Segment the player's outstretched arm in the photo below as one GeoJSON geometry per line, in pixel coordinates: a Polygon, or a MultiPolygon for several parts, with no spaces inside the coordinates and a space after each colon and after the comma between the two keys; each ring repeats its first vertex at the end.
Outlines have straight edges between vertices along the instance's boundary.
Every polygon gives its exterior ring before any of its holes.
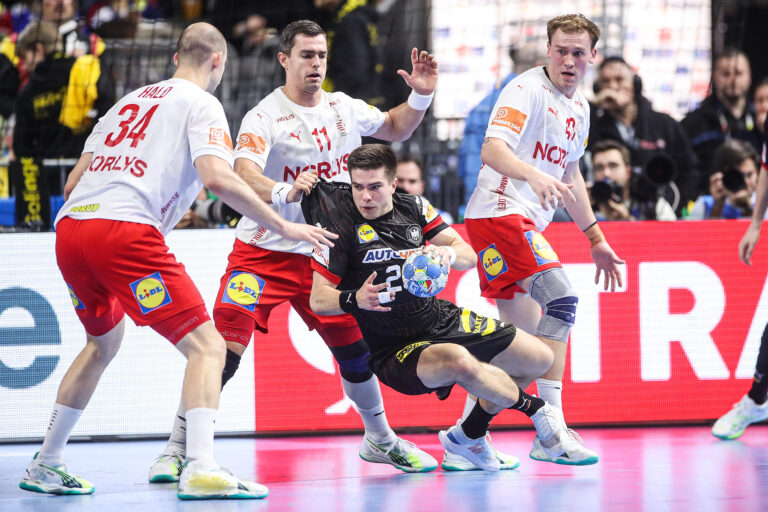
{"type": "Polygon", "coordinates": [[[606,240],[597,222],[591,207],[588,192],[577,162],[573,162],[567,166],[562,180],[566,183],[572,185],[572,195],[575,200],[566,199],[565,207],[578,227],[583,231],[590,242],[591,248],[591,255],[596,266],[595,284],[599,284],[601,272],[604,276],[604,289],[614,291],[617,285],[623,287],[622,278],[619,266],[625,264],[615,253],[606,240]]]}
{"type": "Polygon", "coordinates": [[[92,160],[93,152],[88,152],[81,155],[68,177],[64,188],[63,195],[66,202],[92,160]]]}
{"type": "Polygon", "coordinates": [[[310,172],[303,172],[299,174],[293,184],[275,181],[264,175],[263,170],[258,164],[246,158],[236,158],[234,167],[235,173],[246,182],[263,201],[274,204],[282,204],[300,201],[303,194],[308,194],[318,179],[316,171],[310,172]]]}
{"type": "Polygon", "coordinates": [[[292,240],[309,242],[322,251],[324,245],[333,247],[332,239],[337,239],[337,235],[318,227],[309,225],[292,223],[283,219],[273,210],[236,174],[232,170],[228,163],[219,157],[209,155],[205,155],[195,159],[195,165],[205,186],[227,204],[242,214],[258,222],[268,229],[279,234],[283,237],[292,240]]]}
{"type": "Polygon", "coordinates": [[[372,136],[379,139],[389,141],[402,141],[408,139],[423,118],[425,112],[431,102],[438,80],[438,63],[434,56],[425,51],[419,52],[418,48],[413,48],[411,54],[412,70],[410,74],[403,69],[396,71],[405,81],[408,86],[412,88],[412,92],[407,101],[397,106],[385,113],[386,119],[383,125],[372,136]]]}
{"type": "Polygon", "coordinates": [[[751,265],[751,257],[759,238],[759,234],[762,222],[768,209],[768,171],[762,167],[759,172],[756,201],[750,225],[739,243],[739,255],[741,260],[747,265],[751,265]]]}
{"type": "Polygon", "coordinates": [[[432,246],[441,256],[441,263],[450,263],[451,267],[457,270],[468,270],[474,267],[477,262],[477,257],[471,246],[465,242],[458,232],[452,228],[447,228],[442,231],[430,239],[432,246]]]}
{"type": "Polygon", "coordinates": [[[544,210],[555,209],[566,200],[577,201],[571,190],[573,185],[565,183],[525,162],[518,158],[514,152],[505,141],[492,137],[487,137],[484,142],[481,152],[481,161],[488,165],[501,174],[514,179],[527,181],[539,199],[541,205],[544,210]]]}

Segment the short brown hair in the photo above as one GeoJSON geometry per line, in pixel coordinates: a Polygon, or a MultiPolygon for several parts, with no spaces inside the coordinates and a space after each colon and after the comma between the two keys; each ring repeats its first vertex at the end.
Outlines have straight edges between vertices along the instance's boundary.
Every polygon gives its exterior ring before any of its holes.
{"type": "Polygon", "coordinates": [[[17,55],[27,51],[34,51],[37,44],[42,44],[45,49],[46,54],[50,53],[56,50],[59,42],[59,33],[57,27],[52,22],[36,21],[27,25],[19,36],[16,44],[17,48],[17,55]]]}
{"type": "Polygon", "coordinates": [[[557,30],[561,30],[565,33],[572,33],[587,32],[591,39],[591,47],[593,50],[600,36],[600,29],[590,20],[581,14],[566,14],[551,19],[547,24],[547,30],[548,42],[551,43],[552,37],[557,30]]]}
{"type": "Polygon", "coordinates": [[[319,35],[326,35],[325,31],[316,22],[309,20],[299,20],[291,23],[282,30],[279,51],[288,55],[289,55],[295,43],[296,36],[301,35],[312,37],[319,35]]]}
{"type": "Polygon", "coordinates": [[[197,65],[201,65],[214,54],[220,52],[226,54],[227,48],[226,40],[219,30],[215,26],[201,22],[192,24],[185,28],[178,40],[176,45],[179,62],[184,62],[191,61],[190,64],[197,65]]]}
{"type": "Polygon", "coordinates": [[[592,147],[591,151],[593,160],[595,155],[612,150],[616,150],[620,152],[623,160],[626,165],[630,165],[631,161],[631,156],[627,147],[623,144],[612,139],[606,139],[598,142],[592,147]]]}
{"type": "Polygon", "coordinates": [[[390,147],[383,144],[366,144],[357,148],[351,152],[348,158],[347,164],[350,174],[353,169],[358,170],[375,170],[384,167],[386,176],[391,183],[396,176],[397,159],[395,153],[390,147]]]}
{"type": "Polygon", "coordinates": [[[713,157],[713,167],[716,171],[724,172],[731,168],[739,167],[745,160],[752,160],[758,169],[760,168],[760,157],[757,152],[750,143],[736,139],[732,139],[726,141],[718,147],[713,157]]]}

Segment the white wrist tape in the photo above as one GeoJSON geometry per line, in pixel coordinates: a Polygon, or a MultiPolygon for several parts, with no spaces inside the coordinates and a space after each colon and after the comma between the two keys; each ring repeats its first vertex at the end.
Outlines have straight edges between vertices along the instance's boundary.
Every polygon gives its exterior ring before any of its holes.
{"type": "Polygon", "coordinates": [[[273,205],[283,205],[287,204],[287,195],[290,190],[292,186],[286,183],[282,182],[277,182],[273,187],[271,194],[271,200],[273,205]]]}
{"type": "Polygon", "coordinates": [[[414,110],[423,111],[427,109],[430,105],[434,95],[434,92],[428,95],[422,95],[417,93],[412,89],[407,101],[408,105],[414,110]]]}
{"type": "Polygon", "coordinates": [[[449,246],[445,246],[445,248],[449,253],[450,254],[449,259],[449,265],[453,265],[455,263],[457,256],[455,249],[449,246]]]}

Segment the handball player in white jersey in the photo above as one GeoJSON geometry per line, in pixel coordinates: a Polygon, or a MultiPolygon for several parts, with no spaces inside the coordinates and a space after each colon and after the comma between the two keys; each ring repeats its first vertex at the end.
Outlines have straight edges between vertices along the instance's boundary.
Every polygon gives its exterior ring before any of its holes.
{"type": "Polygon", "coordinates": [[[128,314],[138,326],[148,325],[175,345],[188,360],[181,399],[187,420],[187,463],[176,494],[182,499],[264,498],[268,493],[267,487],[238,479],[215,464],[213,453],[214,423],[225,359],[225,343],[208,316],[202,297],[181,264],[169,253],[163,237],[178,222],[204,184],[242,214],[255,218],[288,239],[303,240],[319,248],[336,236],[314,227],[288,222],[275,213],[232,171],[232,145],[223,108],[211,93],[219,85],[226,62],[226,40],[216,28],[203,22],[188,26],[179,38],[174,60],[178,67],[172,79],[137,89],[123,98],[96,124],[64,189],[67,200],[56,218],[56,257],[77,314],[87,332],[87,344],[69,368],[61,383],[43,444],[28,467],[19,487],[28,491],[56,494],[89,494],[95,491],[91,483],[67,471],[62,461],[63,448],[107,365],[118,351],[124,332],[124,314],[128,314]]]}
{"type": "MultiPolygon", "coordinates": [[[[579,13],[555,17],[548,22],[547,65],[531,69],[517,77],[504,87],[491,115],[481,155],[482,163],[478,183],[465,210],[466,225],[471,244],[478,255],[478,269],[482,296],[496,299],[501,319],[537,336],[555,351],[555,361],[550,370],[537,380],[538,395],[562,412],[561,390],[569,333],[575,319],[578,296],[568,280],[557,255],[541,233],[549,223],[558,204],[562,204],[589,241],[596,270],[595,283],[603,272],[605,290],[622,285],[619,265],[623,264],[605,240],[593,213],[578,162],[584,151],[589,130],[589,107],[586,99],[577,89],[588,65],[594,62],[600,31],[596,25],[579,13]]],[[[583,446],[579,436],[572,431],[570,447],[558,458],[549,457],[536,436],[530,458],[574,465],[595,464],[598,460],[598,455],[583,446]]]]}
{"type": "MultiPolygon", "coordinates": [[[[430,103],[437,81],[437,61],[428,52],[412,50],[412,73],[398,72],[414,90],[408,101],[384,113],[360,100],[352,98],[341,92],[327,93],[320,88],[325,77],[328,50],[325,33],[314,21],[302,20],[289,24],[281,34],[281,46],[278,58],[286,73],[285,85],[276,89],[245,115],[235,149],[235,171],[284,219],[304,223],[299,202],[304,193],[309,193],[319,176],[328,180],[350,182],[346,163],[349,152],[361,145],[361,136],[370,136],[389,141],[406,140],[418,125],[430,103]]],[[[316,329],[332,352],[339,366],[345,393],[353,401],[366,427],[359,455],[366,461],[388,463],[405,472],[424,472],[437,468],[436,459],[399,437],[388,426],[378,381],[367,365],[368,350],[352,315],[318,316],[311,311],[309,300],[312,284],[311,245],[289,240],[262,223],[246,216],[238,222],[235,241],[214,307],[213,319],[228,348],[223,379],[225,383],[237,370],[242,355],[253,336],[259,341],[267,332],[268,318],[273,308],[287,301],[292,305],[310,329],[316,329]]],[[[173,481],[184,458],[184,416],[177,413],[169,443],[150,469],[149,476],[151,482],[173,481]]],[[[286,421],[290,417],[292,404],[285,404],[286,421]]]]}

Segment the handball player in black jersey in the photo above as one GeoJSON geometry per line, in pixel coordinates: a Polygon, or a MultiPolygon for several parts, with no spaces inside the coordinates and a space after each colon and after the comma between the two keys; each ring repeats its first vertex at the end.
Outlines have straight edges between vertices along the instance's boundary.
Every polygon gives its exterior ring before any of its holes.
{"type": "Polygon", "coordinates": [[[431,252],[434,257],[458,270],[468,270],[476,265],[476,254],[456,231],[447,225],[427,200],[419,196],[396,193],[396,156],[389,147],[377,143],[356,148],[347,159],[352,186],[321,181],[301,203],[307,222],[321,225],[340,236],[332,248],[314,253],[314,276],[310,305],[315,314],[332,315],[348,312],[354,316],[370,349],[369,365],[383,383],[404,394],[415,395],[435,392],[439,399],[446,399],[455,383],[479,398],[470,414],[456,425],[438,435],[447,452],[462,456],[480,468],[490,471],[500,470],[500,462],[486,441],[486,432],[493,417],[505,408],[517,409],[531,418],[546,450],[554,457],[566,451],[570,440],[560,410],[523,391],[535,378],[546,372],[553,362],[553,352],[538,339],[506,323],[482,316],[441,299],[417,297],[404,290],[401,274],[402,261],[413,251],[431,252]]]}

